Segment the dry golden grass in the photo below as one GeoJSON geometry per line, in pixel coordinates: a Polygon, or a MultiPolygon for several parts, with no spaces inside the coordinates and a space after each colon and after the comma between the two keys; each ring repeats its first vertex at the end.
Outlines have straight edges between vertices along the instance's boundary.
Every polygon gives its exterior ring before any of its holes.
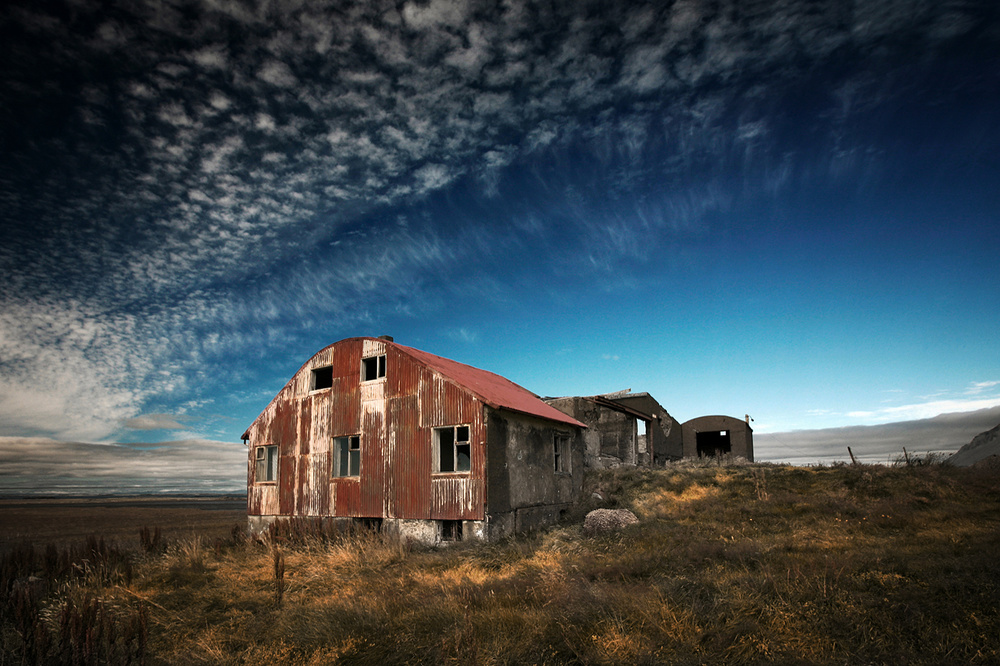
{"type": "MultiPolygon", "coordinates": [[[[632,508],[641,521],[617,534],[590,538],[581,533],[582,506],[570,522],[546,532],[493,544],[461,544],[438,550],[411,549],[369,533],[287,544],[181,539],[161,554],[138,557],[131,581],[112,585],[78,581],[114,608],[131,609],[141,599],[148,614],[147,663],[261,664],[396,663],[541,664],[700,663],[916,663],[1000,663],[1000,576],[994,563],[1000,542],[1000,485],[995,478],[939,466],[906,468],[852,467],[806,469],[757,465],[602,472],[589,477],[588,485],[605,496],[602,506],[632,508]],[[279,548],[285,566],[280,604],[276,594],[274,548],[279,548]]],[[[17,640],[6,627],[5,644],[16,655],[17,640]]],[[[66,591],[51,595],[43,604],[55,609],[66,591]]]]}

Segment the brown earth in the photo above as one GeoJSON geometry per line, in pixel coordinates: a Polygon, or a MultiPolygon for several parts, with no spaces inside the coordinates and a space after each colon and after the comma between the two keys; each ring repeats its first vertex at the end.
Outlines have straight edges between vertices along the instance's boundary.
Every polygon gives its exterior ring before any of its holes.
{"type": "Polygon", "coordinates": [[[210,496],[206,497],[154,497],[90,498],[0,499],[0,552],[27,540],[39,548],[51,543],[61,547],[80,543],[92,535],[123,544],[137,543],[140,530],[144,527],[154,530],[160,528],[164,538],[172,540],[196,534],[209,540],[229,536],[234,525],[246,526],[246,499],[238,496],[210,496]]]}

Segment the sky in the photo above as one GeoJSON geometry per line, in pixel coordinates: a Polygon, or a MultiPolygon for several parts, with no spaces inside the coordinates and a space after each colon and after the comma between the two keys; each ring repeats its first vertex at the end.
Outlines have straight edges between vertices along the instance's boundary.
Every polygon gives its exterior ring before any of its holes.
{"type": "MultiPolygon", "coordinates": [[[[0,490],[49,487],[71,477],[86,486],[237,488],[245,482],[245,454],[238,437],[304,361],[331,342],[359,335],[392,335],[397,342],[498,373],[542,396],[591,395],[627,389],[651,392],[679,422],[705,414],[752,415],[758,458],[825,459],[853,436],[869,456],[884,456],[868,429],[962,413],[978,424],[1000,404],[1000,5],[960,0],[586,2],[297,2],[14,0],[0,10],[0,444],[6,460],[0,490]],[[83,460],[103,461],[107,474],[87,470],[83,460]]],[[[967,427],[948,441],[965,444],[967,427]]]]}

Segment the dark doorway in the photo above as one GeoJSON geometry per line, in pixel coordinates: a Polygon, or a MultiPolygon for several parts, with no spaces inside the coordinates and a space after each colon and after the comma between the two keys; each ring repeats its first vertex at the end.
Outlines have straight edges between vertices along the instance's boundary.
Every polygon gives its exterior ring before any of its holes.
{"type": "Polygon", "coordinates": [[[698,457],[706,457],[723,455],[731,453],[731,446],[730,431],[725,430],[719,431],[697,432],[696,437],[697,453],[698,457]]]}
{"type": "Polygon", "coordinates": [[[463,537],[463,524],[461,520],[441,520],[441,537],[442,541],[461,541],[463,537]]]}

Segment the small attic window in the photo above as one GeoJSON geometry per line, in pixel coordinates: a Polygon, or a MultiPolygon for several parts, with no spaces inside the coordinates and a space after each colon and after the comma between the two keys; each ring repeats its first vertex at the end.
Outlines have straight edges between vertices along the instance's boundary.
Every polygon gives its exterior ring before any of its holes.
{"type": "Polygon", "coordinates": [[[381,355],[362,359],[361,376],[363,382],[372,381],[386,377],[386,355],[381,355]]]}
{"type": "Polygon", "coordinates": [[[317,390],[331,388],[333,384],[333,379],[332,366],[325,366],[327,367],[315,368],[312,371],[312,375],[311,390],[317,390]]]}

